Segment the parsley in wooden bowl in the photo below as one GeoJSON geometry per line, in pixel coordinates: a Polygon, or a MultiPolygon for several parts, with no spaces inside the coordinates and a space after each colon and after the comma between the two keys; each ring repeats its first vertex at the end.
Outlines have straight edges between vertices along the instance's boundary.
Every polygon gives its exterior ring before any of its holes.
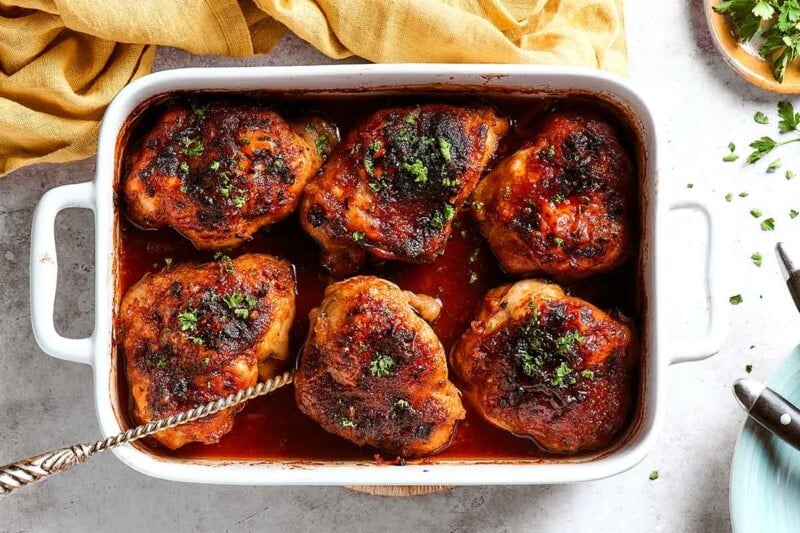
{"type": "Polygon", "coordinates": [[[716,44],[726,58],[727,62],[738,74],[751,83],[765,89],[784,94],[800,94],[800,7],[800,0],[707,0],[706,13],[710,29],[716,44]]]}

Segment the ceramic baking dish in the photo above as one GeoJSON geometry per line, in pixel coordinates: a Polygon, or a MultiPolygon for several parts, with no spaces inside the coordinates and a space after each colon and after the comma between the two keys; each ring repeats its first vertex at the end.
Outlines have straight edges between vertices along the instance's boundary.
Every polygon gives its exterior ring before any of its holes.
{"type": "Polygon", "coordinates": [[[182,459],[153,455],[144,448],[125,444],[113,452],[126,464],[147,475],[173,480],[235,484],[533,484],[574,482],[605,477],[622,472],[642,460],[653,443],[664,407],[666,370],[671,363],[701,359],[715,353],[723,341],[727,326],[719,277],[711,275],[720,240],[704,202],[662,198],[659,194],[656,129],[652,113],[640,95],[625,81],[597,71],[559,67],[480,65],[360,65],[346,66],[197,69],[165,71],[142,78],[121,91],[108,108],[100,130],[95,181],[55,188],[42,196],[33,221],[31,259],[31,307],[34,335],[43,351],[54,357],[92,365],[94,372],[94,396],[103,437],[122,431],[119,409],[113,328],[118,282],[116,278],[116,234],[120,217],[115,208],[115,177],[121,132],[132,112],[145,101],[172,91],[215,90],[229,91],[270,90],[333,93],[343,91],[434,92],[438,90],[525,95],[532,98],[575,93],[603,99],[626,116],[639,142],[642,243],[640,261],[643,293],[643,341],[640,404],[634,421],[626,436],[611,449],[595,455],[572,458],[503,462],[439,460],[396,467],[367,463],[321,463],[182,459]],[[708,331],[700,337],[667,340],[663,334],[663,311],[668,293],[659,283],[658,269],[669,259],[661,249],[665,215],[670,209],[698,208],[709,221],[706,272],[696,272],[705,279],[710,319],[708,331]],[[60,336],[54,328],[53,312],[57,273],[54,221],[59,210],[74,207],[93,209],[96,235],[95,326],[91,338],[71,339],[60,336]]]}

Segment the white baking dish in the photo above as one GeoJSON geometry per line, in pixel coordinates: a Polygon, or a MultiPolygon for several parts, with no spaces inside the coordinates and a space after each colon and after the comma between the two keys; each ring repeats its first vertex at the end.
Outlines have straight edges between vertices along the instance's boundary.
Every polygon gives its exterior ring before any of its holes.
{"type": "Polygon", "coordinates": [[[644,343],[639,414],[629,433],[615,448],[591,457],[505,462],[436,461],[399,467],[360,463],[328,464],[295,462],[217,461],[158,457],[130,444],[113,450],[124,463],[145,474],[170,480],[239,484],[531,484],[572,482],[601,478],[622,472],[642,460],[652,445],[663,412],[667,365],[672,363],[700,359],[715,353],[724,339],[727,325],[719,277],[711,275],[720,240],[703,201],[665,201],[659,196],[656,130],[651,112],[642,98],[624,80],[599,72],[573,68],[491,65],[360,65],[348,66],[193,69],[160,72],[138,80],[120,92],[106,111],[99,138],[95,181],[55,188],[43,195],[34,216],[31,256],[31,308],[34,334],[43,351],[57,358],[89,364],[94,368],[96,406],[103,436],[112,436],[123,429],[119,418],[113,325],[116,296],[115,237],[118,222],[114,194],[119,136],[131,112],[153,96],[177,90],[233,90],[338,91],[352,89],[431,91],[461,87],[469,91],[554,95],[572,91],[596,95],[614,104],[628,116],[640,139],[642,156],[642,242],[641,267],[644,292],[644,343]],[[665,287],[659,287],[657,269],[667,255],[660,251],[666,211],[687,207],[701,210],[709,220],[709,242],[705,276],[711,320],[707,333],[701,337],[667,341],[661,334],[665,287]],[[58,211],[71,206],[93,209],[96,228],[96,294],[94,335],[85,339],[67,339],[57,333],[52,322],[57,273],[54,221],[58,211]]]}

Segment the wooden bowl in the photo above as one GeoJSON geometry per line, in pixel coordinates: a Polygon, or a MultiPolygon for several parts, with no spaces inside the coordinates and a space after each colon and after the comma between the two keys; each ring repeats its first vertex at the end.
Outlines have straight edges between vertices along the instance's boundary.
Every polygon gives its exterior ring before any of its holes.
{"type": "Polygon", "coordinates": [[[763,89],[782,94],[800,94],[800,61],[794,61],[787,66],[783,83],[778,82],[774,77],[769,62],[764,60],[759,57],[757,48],[748,43],[741,43],[734,34],[726,17],[715,12],[712,8],[719,4],[721,0],[705,0],[705,12],[710,32],[717,47],[728,65],[745,80],[754,85],[763,89]]]}

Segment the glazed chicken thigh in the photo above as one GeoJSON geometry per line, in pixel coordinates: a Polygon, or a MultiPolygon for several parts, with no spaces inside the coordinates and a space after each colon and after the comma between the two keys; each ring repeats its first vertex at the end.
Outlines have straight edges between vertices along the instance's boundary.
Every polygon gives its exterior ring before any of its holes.
{"type": "Polygon", "coordinates": [[[247,105],[219,104],[204,106],[174,105],[162,114],[151,131],[145,135],[125,181],[124,190],[128,217],[142,228],[159,228],[170,226],[189,239],[200,249],[216,250],[234,247],[250,239],[260,229],[284,218],[295,210],[307,179],[320,168],[324,156],[337,139],[331,126],[318,118],[311,118],[293,127],[268,108],[247,105]]]}
{"type": "MultiPolygon", "coordinates": [[[[260,373],[264,379],[274,376],[285,364],[289,354],[289,331],[294,315],[294,277],[290,264],[267,255],[251,254],[232,260],[226,257],[205,265],[185,264],[147,275],[129,289],[121,302],[119,334],[126,361],[126,372],[133,400],[133,414],[138,424],[175,414],[256,384],[260,373]]],[[[169,448],[175,449],[189,442],[215,443],[232,428],[235,413],[242,408],[232,408],[206,418],[157,433],[154,438],[169,448]]]]}
{"type": "Polygon", "coordinates": [[[465,395],[487,421],[519,436],[531,436],[542,449],[555,453],[573,453],[583,450],[595,450],[607,446],[629,419],[634,391],[632,384],[638,360],[637,346],[633,333],[622,317],[612,317],[587,302],[567,295],[556,285],[534,280],[526,280],[492,289],[485,297],[476,319],[454,348],[450,358],[454,370],[468,385],[465,395]]]}
{"type": "Polygon", "coordinates": [[[369,445],[387,452],[405,457],[433,454],[448,446],[456,429],[457,422],[465,417],[458,390],[449,380],[444,349],[426,320],[434,320],[440,312],[440,304],[432,298],[403,291],[394,284],[376,277],[359,276],[328,286],[321,306],[311,312],[311,328],[301,356],[295,382],[296,400],[300,409],[328,431],[360,445],[369,445]]]}
{"type": "Polygon", "coordinates": [[[630,256],[632,245],[631,223],[636,191],[631,161],[611,125],[594,113],[574,111],[551,114],[545,118],[535,138],[499,164],[480,182],[475,191],[472,212],[502,267],[508,273],[522,276],[546,274],[561,282],[574,281],[616,268],[630,256]]]}
{"type": "Polygon", "coordinates": [[[301,207],[301,222],[306,231],[323,247],[323,263],[337,278],[356,272],[369,255],[378,258],[414,263],[431,262],[443,253],[450,231],[452,221],[473,189],[509,125],[487,107],[472,108],[433,104],[404,108],[392,108],[378,111],[352,130],[334,152],[320,174],[309,181],[301,207]]]}

